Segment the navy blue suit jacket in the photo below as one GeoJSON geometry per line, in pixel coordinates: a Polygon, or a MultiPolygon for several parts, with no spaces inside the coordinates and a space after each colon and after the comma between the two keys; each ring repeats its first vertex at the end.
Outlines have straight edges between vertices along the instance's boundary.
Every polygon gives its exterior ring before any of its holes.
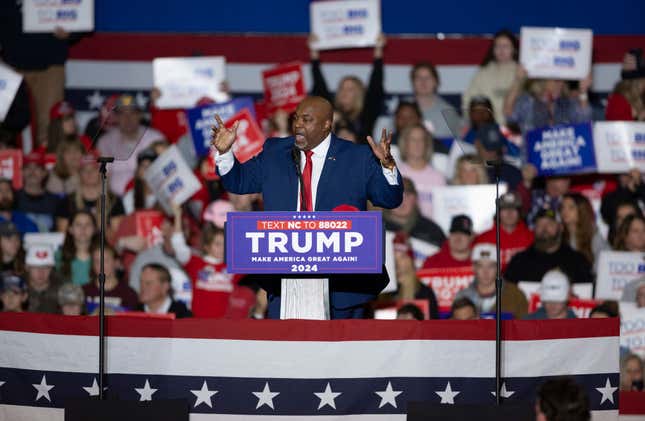
{"type": "MultiPolygon", "coordinates": [[[[341,204],[350,205],[362,210],[366,210],[368,200],[377,206],[385,208],[394,208],[399,206],[402,200],[403,191],[401,178],[398,174],[398,185],[390,185],[383,174],[382,167],[368,145],[358,145],[332,135],[330,144],[317,188],[315,211],[330,211],[341,204]]],[[[237,194],[262,193],[265,211],[296,211],[298,196],[298,176],[292,156],[294,137],[267,139],[260,154],[243,164],[236,160],[232,170],[220,177],[226,190],[237,194]]],[[[344,310],[353,309],[372,299],[386,286],[389,280],[385,268],[381,274],[349,275],[330,275],[330,304],[332,318],[352,317],[353,312],[344,310]]],[[[269,295],[269,315],[273,318],[279,318],[280,276],[259,277],[261,286],[266,289],[269,295]]]]}

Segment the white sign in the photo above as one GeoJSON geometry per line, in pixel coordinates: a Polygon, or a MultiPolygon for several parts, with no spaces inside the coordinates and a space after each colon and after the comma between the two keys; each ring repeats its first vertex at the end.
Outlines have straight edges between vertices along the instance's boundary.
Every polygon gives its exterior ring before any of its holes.
{"type": "Polygon", "coordinates": [[[603,173],[624,173],[634,168],[638,169],[642,172],[645,171],[645,122],[598,122],[594,124],[593,135],[598,172],[603,173]]]}
{"type": "Polygon", "coordinates": [[[596,299],[620,300],[622,296],[624,287],[629,282],[645,275],[645,257],[643,253],[637,252],[625,252],[603,251],[599,254],[596,287],[596,299]]]}
{"type": "Polygon", "coordinates": [[[520,43],[520,62],[526,69],[530,78],[544,78],[578,80],[583,79],[590,74],[591,68],[592,38],[593,34],[590,29],[543,28],[538,27],[522,27],[520,43]]]}
{"type": "Polygon", "coordinates": [[[48,33],[53,32],[58,27],[70,32],[86,32],[94,30],[94,0],[23,0],[23,31],[26,33],[48,33]]]}
{"type": "Polygon", "coordinates": [[[14,99],[22,80],[22,76],[9,67],[1,63],[0,64],[0,122],[4,121],[14,99]]]}
{"type": "Polygon", "coordinates": [[[645,307],[638,308],[635,303],[627,302],[620,302],[621,323],[620,340],[620,345],[628,348],[633,353],[638,355],[642,358],[645,358],[645,307]]]}
{"type": "Polygon", "coordinates": [[[347,0],[345,1],[314,1],[310,3],[310,14],[311,32],[316,35],[318,39],[314,46],[317,50],[373,46],[381,32],[380,0],[347,0]]]}
{"type": "Polygon", "coordinates": [[[153,60],[153,85],[161,91],[161,97],[156,101],[156,106],[160,108],[193,108],[200,98],[207,97],[211,98],[217,102],[224,102],[229,100],[228,95],[221,90],[221,84],[225,79],[225,71],[226,61],[224,56],[210,57],[158,58],[153,60]]]}
{"type": "Polygon", "coordinates": [[[196,193],[201,187],[200,183],[188,166],[175,145],[173,145],[154,161],[144,174],[144,178],[156,195],[164,209],[168,214],[172,214],[172,204],[181,205],[196,193]]]}
{"type": "MultiPolygon", "coordinates": [[[[445,233],[449,232],[450,224],[453,217],[460,214],[464,214],[470,217],[473,223],[474,233],[480,233],[489,229],[493,226],[493,220],[495,213],[495,185],[491,184],[484,185],[470,185],[448,186],[436,187],[432,189],[433,205],[433,219],[440,226],[445,233]]],[[[507,185],[504,183],[500,183],[500,195],[504,194],[507,190],[507,185]]]]}
{"type": "Polygon", "coordinates": [[[50,246],[53,250],[57,250],[60,247],[62,247],[65,237],[65,233],[57,232],[49,232],[47,233],[25,233],[23,240],[23,248],[26,250],[35,245],[46,245],[50,246]]]}

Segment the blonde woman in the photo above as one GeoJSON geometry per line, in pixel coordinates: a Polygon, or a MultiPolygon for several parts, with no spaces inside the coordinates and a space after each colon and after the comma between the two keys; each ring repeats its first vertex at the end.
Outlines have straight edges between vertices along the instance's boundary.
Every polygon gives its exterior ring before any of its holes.
{"type": "Polygon", "coordinates": [[[455,167],[454,176],[451,183],[453,185],[466,185],[489,184],[489,179],[486,170],[482,161],[479,157],[473,154],[467,154],[459,157],[456,162],[455,167]]]}

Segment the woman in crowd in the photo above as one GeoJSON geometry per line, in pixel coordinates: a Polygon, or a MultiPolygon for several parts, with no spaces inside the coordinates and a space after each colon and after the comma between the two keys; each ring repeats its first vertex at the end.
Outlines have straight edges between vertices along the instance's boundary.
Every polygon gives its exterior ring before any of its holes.
{"type": "Polygon", "coordinates": [[[641,392],[644,391],[644,381],[645,371],[644,364],[638,355],[631,354],[625,357],[621,363],[621,381],[620,390],[625,391],[637,391],[641,392]]]}
{"type": "Polygon", "coordinates": [[[456,117],[457,113],[453,106],[437,94],[440,83],[439,73],[434,65],[428,62],[419,62],[414,65],[410,74],[414,95],[414,99],[421,110],[425,124],[429,131],[437,138],[452,138],[454,136],[446,118],[446,113],[456,117]]]}
{"type": "Polygon", "coordinates": [[[515,79],[507,96],[504,103],[504,113],[509,124],[513,123],[517,125],[523,134],[533,129],[560,124],[573,124],[590,121],[592,112],[588,99],[588,91],[592,81],[589,76],[579,82],[578,96],[576,97],[571,94],[566,81],[554,79],[532,79],[527,81],[527,72],[523,67],[518,66],[515,79]]]}
{"type": "Polygon", "coordinates": [[[18,275],[23,275],[25,270],[25,252],[22,246],[21,234],[18,230],[15,224],[9,221],[0,222],[0,272],[12,272],[18,275]]]}
{"type": "Polygon", "coordinates": [[[489,182],[488,176],[485,168],[480,158],[473,154],[467,154],[459,157],[456,162],[455,166],[454,177],[451,183],[453,185],[467,185],[488,184],[489,182]]]}
{"type": "Polygon", "coordinates": [[[614,242],[614,250],[619,251],[641,252],[645,252],[645,218],[640,215],[628,215],[621,223],[618,228],[614,242]]]}
{"type": "MultiPolygon", "coordinates": [[[[462,106],[466,107],[474,96],[483,96],[489,98],[492,103],[491,109],[495,110],[495,120],[501,123],[505,122],[505,117],[503,112],[504,100],[513,83],[518,65],[519,46],[517,38],[511,31],[504,29],[496,33],[481,65],[462,97],[462,106]]],[[[468,111],[464,107],[464,114],[468,111]]]]}
{"type": "Polygon", "coordinates": [[[50,121],[48,129],[47,152],[52,153],[56,153],[60,143],[66,140],[73,139],[79,139],[87,151],[91,146],[91,139],[80,133],[75,118],[75,109],[66,101],[60,101],[52,106],[50,110],[50,121]]]}
{"type": "Polygon", "coordinates": [[[616,85],[611,95],[608,97],[606,110],[605,114],[606,120],[629,121],[645,121],[645,105],[643,99],[645,95],[645,61],[642,55],[642,51],[629,51],[625,56],[621,73],[621,79],[616,85]]]}
{"type": "Polygon", "coordinates": [[[157,157],[157,154],[153,148],[149,147],[140,152],[137,157],[137,167],[134,178],[129,184],[123,197],[123,204],[126,215],[138,210],[149,209],[155,206],[157,199],[155,194],[149,186],[144,177],[146,171],[157,157]]]}
{"type": "Polygon", "coordinates": [[[383,49],[387,40],[382,34],[377,38],[374,49],[374,58],[372,71],[367,89],[359,78],[355,76],[347,76],[341,79],[337,88],[335,96],[331,94],[321,70],[319,51],[314,47],[317,40],[316,34],[312,34],[309,39],[309,46],[311,61],[311,67],[313,82],[312,95],[321,96],[329,100],[333,104],[337,113],[334,119],[334,124],[345,124],[357,137],[359,143],[365,143],[366,135],[371,135],[376,121],[382,109],[385,94],[383,84],[383,49]]]}
{"type": "Polygon", "coordinates": [[[57,270],[59,270],[64,281],[69,282],[75,285],[86,285],[89,281],[92,260],[90,251],[94,235],[97,230],[95,218],[92,213],[86,210],[79,210],[70,218],[70,222],[61,252],[56,255],[57,270]]]}
{"type": "Polygon", "coordinates": [[[83,144],[76,138],[69,138],[60,142],[57,147],[56,154],[56,164],[53,171],[50,173],[46,183],[46,190],[51,193],[59,195],[66,195],[74,193],[78,189],[80,182],[80,178],[79,174],[82,160],[85,150],[83,144]]]}
{"type": "MultiPolygon", "coordinates": [[[[117,273],[117,254],[114,248],[106,243],[104,251],[105,293],[105,302],[107,307],[114,311],[134,310],[139,302],[137,294],[117,273]]],[[[92,265],[91,276],[92,282],[83,286],[83,291],[87,300],[89,313],[93,313],[93,307],[97,306],[99,302],[99,287],[98,274],[100,270],[100,247],[98,241],[94,241],[91,250],[92,265]]]]}
{"type": "Polygon", "coordinates": [[[432,167],[433,143],[432,136],[423,125],[416,125],[404,129],[399,138],[400,161],[398,162],[397,166],[403,177],[411,178],[415,186],[418,196],[418,201],[419,209],[425,218],[432,218],[432,188],[439,186],[444,186],[446,181],[442,173],[432,167]]]}
{"type": "Polygon", "coordinates": [[[564,230],[564,238],[574,250],[581,252],[589,261],[593,265],[597,260],[600,251],[609,248],[608,245],[596,227],[594,211],[588,199],[579,193],[566,193],[563,197],[559,210],[564,230]]]}

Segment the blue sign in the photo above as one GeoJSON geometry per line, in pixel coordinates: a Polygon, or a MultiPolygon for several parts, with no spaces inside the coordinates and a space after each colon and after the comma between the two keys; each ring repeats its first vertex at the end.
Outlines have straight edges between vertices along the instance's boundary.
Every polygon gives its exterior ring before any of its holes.
{"type": "Polygon", "coordinates": [[[251,114],[255,119],[255,111],[253,99],[250,97],[239,97],[228,102],[213,104],[187,109],[186,113],[193,141],[197,155],[201,157],[209,153],[210,147],[212,128],[216,123],[214,116],[218,114],[224,122],[235,115],[244,108],[248,108],[251,114]]]}
{"type": "Polygon", "coordinates": [[[228,213],[226,227],[226,263],[228,273],[255,274],[318,274],[325,275],[337,273],[381,273],[383,262],[383,233],[381,212],[372,211],[368,212],[236,212],[228,213]]]}
{"type": "Polygon", "coordinates": [[[526,137],[528,156],[528,161],[536,167],[539,175],[562,175],[595,172],[597,168],[592,132],[592,123],[583,123],[574,125],[562,125],[537,129],[527,132],[526,137]]]}

